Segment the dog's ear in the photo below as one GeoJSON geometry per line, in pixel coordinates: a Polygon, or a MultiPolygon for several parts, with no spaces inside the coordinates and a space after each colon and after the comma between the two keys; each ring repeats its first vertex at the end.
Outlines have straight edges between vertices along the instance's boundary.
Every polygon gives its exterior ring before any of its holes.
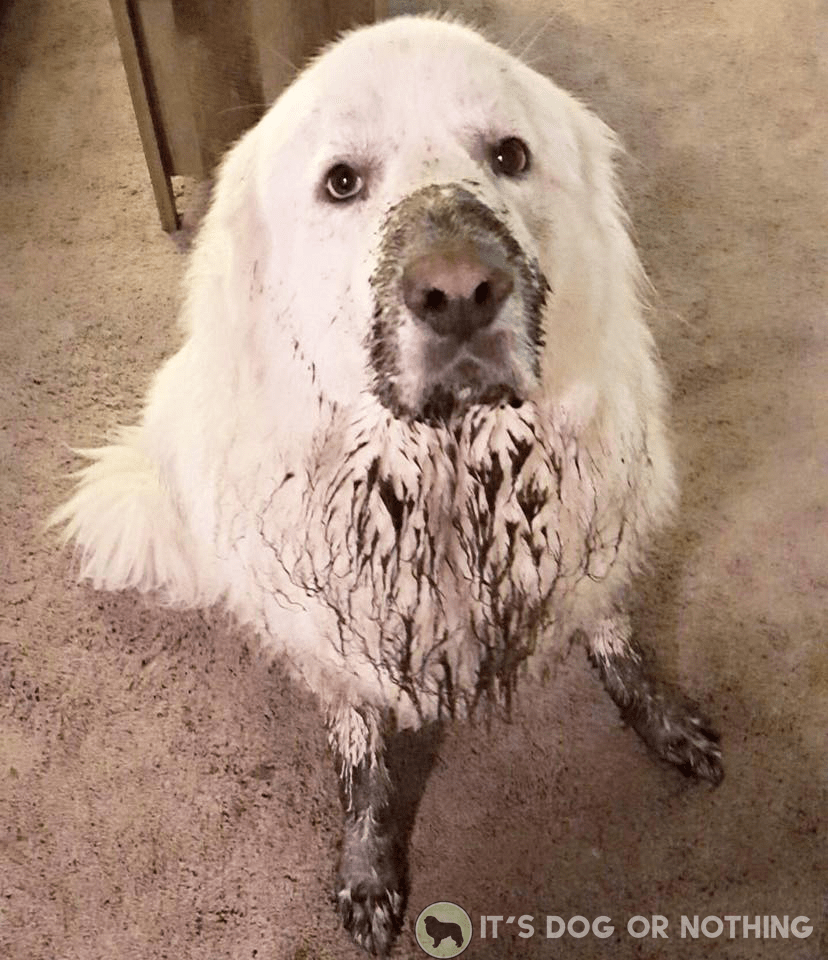
{"type": "Polygon", "coordinates": [[[622,414],[632,402],[642,414],[647,434],[647,451],[658,480],[653,487],[661,493],[662,503],[652,503],[653,514],[667,512],[673,500],[675,488],[668,442],[664,427],[666,387],[660,364],[656,361],[656,347],[649,323],[649,302],[652,292],[630,232],[631,226],[618,175],[618,166],[625,153],[617,135],[601,120],[585,108],[579,111],[576,127],[581,148],[583,177],[588,189],[592,216],[597,226],[600,245],[600,281],[603,285],[599,366],[605,409],[622,414]]]}
{"type": "MultiPolygon", "coordinates": [[[[657,415],[663,404],[663,387],[644,310],[649,288],[632,239],[617,175],[617,163],[624,152],[614,132],[589,109],[555,89],[552,121],[557,132],[565,123],[566,173],[569,179],[563,200],[568,205],[558,214],[560,229],[550,233],[549,269],[552,289],[547,316],[547,344],[567,343],[566,351],[547,347],[542,358],[542,377],[547,397],[555,397],[564,418],[578,431],[603,410],[602,416],[616,416],[620,427],[631,404],[657,415]]],[[[661,446],[658,421],[653,419],[651,439],[654,446],[661,446]]],[[[553,197],[560,192],[558,184],[549,184],[553,197]]]]}
{"type": "Polygon", "coordinates": [[[583,199],[593,226],[594,255],[593,266],[597,273],[592,281],[599,292],[597,305],[601,316],[602,335],[609,350],[620,350],[619,356],[624,355],[635,340],[639,356],[650,349],[650,337],[644,319],[644,308],[650,289],[630,233],[630,223],[618,174],[618,166],[625,153],[619,139],[612,129],[586,107],[578,104],[572,118],[578,147],[580,174],[583,186],[583,199]]]}
{"type": "Polygon", "coordinates": [[[187,296],[181,318],[187,333],[194,338],[207,337],[216,344],[225,343],[228,349],[244,344],[256,317],[256,304],[263,290],[262,281],[269,256],[270,236],[259,205],[257,181],[258,128],[252,128],[227,154],[219,167],[211,203],[197,238],[188,269],[186,284],[187,296]]]}
{"type": "Polygon", "coordinates": [[[614,260],[621,272],[614,281],[630,287],[629,294],[637,300],[644,293],[646,282],[636,250],[630,236],[630,223],[617,170],[625,152],[620,140],[613,130],[590,110],[583,108],[579,111],[576,126],[582,162],[582,174],[592,199],[592,212],[603,232],[614,260]]]}

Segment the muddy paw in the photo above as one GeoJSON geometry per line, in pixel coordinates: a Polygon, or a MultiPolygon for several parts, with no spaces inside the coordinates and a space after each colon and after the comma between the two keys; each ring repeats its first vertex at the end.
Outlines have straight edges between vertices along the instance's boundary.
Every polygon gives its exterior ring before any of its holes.
{"type": "Polygon", "coordinates": [[[372,955],[386,957],[402,926],[405,896],[403,892],[405,871],[399,843],[393,830],[378,830],[376,821],[367,815],[346,820],[341,856],[335,888],[336,907],[344,926],[356,943],[372,955]]]}
{"type": "Polygon", "coordinates": [[[723,781],[724,773],[721,750],[719,746],[719,736],[704,719],[694,713],[688,712],[683,715],[675,716],[665,715],[662,719],[662,725],[654,745],[661,756],[678,767],[685,775],[707,780],[715,786],[723,781]]]}
{"type": "Polygon", "coordinates": [[[390,889],[375,881],[361,880],[351,886],[340,876],[337,881],[336,893],[337,909],[341,917],[343,925],[355,942],[370,954],[383,958],[387,957],[393,943],[402,928],[403,896],[399,891],[390,889]]]}
{"type": "Polygon", "coordinates": [[[675,765],[686,775],[707,780],[717,786],[724,777],[719,737],[709,724],[692,708],[663,692],[656,695],[650,694],[637,705],[637,709],[628,713],[627,718],[650,748],[661,758],[675,765]]]}

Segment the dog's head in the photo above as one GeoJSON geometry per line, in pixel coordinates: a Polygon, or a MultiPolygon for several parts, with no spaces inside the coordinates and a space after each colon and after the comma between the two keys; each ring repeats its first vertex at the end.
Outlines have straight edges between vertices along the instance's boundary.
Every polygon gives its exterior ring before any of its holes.
{"type": "Polygon", "coordinates": [[[637,261],[627,235],[613,179],[614,136],[601,121],[544,77],[465,26],[430,18],[403,17],[356,31],[326,50],[292,85],[225,161],[193,270],[204,291],[202,309],[190,308],[194,324],[224,304],[219,326],[235,329],[226,350],[242,350],[256,377],[299,396],[349,405],[371,394],[397,416],[408,419],[443,418],[477,403],[536,402],[595,393],[620,355],[637,316],[637,261]]]}

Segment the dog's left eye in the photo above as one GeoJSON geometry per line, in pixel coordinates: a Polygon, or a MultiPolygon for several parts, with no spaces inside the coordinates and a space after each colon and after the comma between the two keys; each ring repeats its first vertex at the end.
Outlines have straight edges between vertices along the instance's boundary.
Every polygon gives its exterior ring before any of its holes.
{"type": "Polygon", "coordinates": [[[507,137],[500,141],[492,148],[491,157],[491,166],[495,173],[510,177],[514,177],[526,172],[529,167],[530,160],[528,146],[518,137],[507,137]]]}
{"type": "Polygon", "coordinates": [[[335,201],[342,201],[351,199],[356,196],[362,191],[364,184],[362,176],[352,167],[345,163],[338,163],[328,171],[325,181],[325,188],[330,198],[335,201]]]}

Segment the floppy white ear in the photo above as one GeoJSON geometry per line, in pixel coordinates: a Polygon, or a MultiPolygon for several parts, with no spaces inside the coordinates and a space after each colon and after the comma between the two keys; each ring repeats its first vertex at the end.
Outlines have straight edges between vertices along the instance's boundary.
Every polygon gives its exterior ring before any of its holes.
{"type": "Polygon", "coordinates": [[[181,317],[183,325],[189,334],[237,344],[245,340],[239,335],[249,328],[252,319],[250,306],[261,291],[261,280],[269,255],[269,232],[261,213],[258,199],[257,166],[258,128],[253,128],[228,153],[219,167],[211,203],[200,229],[191,257],[186,280],[187,295],[181,317]]]}
{"type": "Polygon", "coordinates": [[[624,205],[618,174],[618,164],[624,153],[623,147],[614,131],[592,112],[585,108],[579,111],[577,130],[583,161],[583,175],[589,187],[593,203],[592,214],[597,220],[609,249],[608,267],[616,270],[612,277],[613,299],[619,298],[638,314],[647,283],[636,249],[629,234],[629,217],[624,205]]]}
{"type": "Polygon", "coordinates": [[[665,426],[666,384],[647,317],[647,298],[650,286],[631,236],[629,215],[623,203],[617,168],[623,149],[616,134],[594,114],[584,110],[580,118],[579,132],[585,159],[585,171],[594,199],[593,214],[596,218],[605,248],[605,257],[602,269],[606,294],[602,307],[603,322],[600,349],[605,426],[640,423],[652,467],[651,512],[654,517],[662,517],[672,509],[676,496],[676,486],[669,440],[665,426]]]}
{"type": "Polygon", "coordinates": [[[652,340],[644,318],[644,298],[648,284],[629,232],[629,218],[622,201],[617,174],[617,163],[624,151],[617,137],[606,124],[588,109],[573,101],[572,119],[579,156],[580,176],[584,187],[582,197],[587,208],[579,216],[590,224],[589,236],[584,239],[579,255],[583,258],[580,296],[586,315],[583,320],[592,333],[593,341],[588,348],[598,361],[593,371],[599,380],[638,378],[641,363],[648,365],[652,350],[652,340]]]}

